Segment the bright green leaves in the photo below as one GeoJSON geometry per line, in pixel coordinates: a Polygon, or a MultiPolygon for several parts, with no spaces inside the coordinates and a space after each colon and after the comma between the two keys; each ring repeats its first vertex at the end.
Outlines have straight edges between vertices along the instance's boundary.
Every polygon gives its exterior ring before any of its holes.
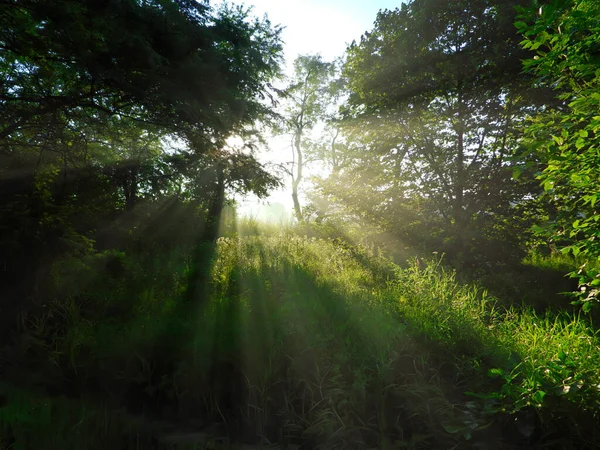
{"type": "Polygon", "coordinates": [[[520,30],[523,30],[528,26],[527,23],[526,23],[522,21],[518,21],[514,23],[515,27],[520,30]]]}
{"type": "MultiPolygon", "coordinates": [[[[557,209],[554,231],[556,237],[567,238],[563,243],[563,250],[583,259],[600,257],[600,211],[596,207],[600,194],[600,118],[598,112],[600,97],[600,61],[597,57],[600,34],[600,25],[597,19],[600,15],[600,4],[593,0],[574,0],[560,5],[548,5],[521,15],[524,20],[514,23],[515,27],[527,38],[521,44],[525,48],[537,51],[537,57],[524,62],[525,69],[538,75],[543,82],[557,90],[558,97],[567,102],[567,108],[559,111],[548,111],[538,117],[527,131],[531,141],[540,140],[542,122],[549,128],[551,137],[536,149],[545,161],[545,167],[538,177],[545,191],[549,194],[557,209]],[[551,121],[546,121],[543,117],[552,117],[551,121]]],[[[597,301],[598,294],[596,274],[589,271],[584,264],[578,272],[570,275],[579,279],[580,289],[575,295],[588,311],[593,301],[597,301]]]]}
{"type": "MultiPolygon", "coordinates": [[[[594,208],[597,201],[600,200],[600,192],[598,193],[588,195],[584,195],[582,198],[584,204],[588,206],[588,203],[591,208],[594,208]]],[[[600,219],[600,216],[594,216],[594,220],[597,221],[600,219]]]]}
{"type": "Polygon", "coordinates": [[[582,138],[578,138],[575,142],[575,147],[579,150],[585,147],[586,145],[586,141],[582,138]]]}
{"type": "Polygon", "coordinates": [[[531,397],[533,402],[537,405],[541,406],[546,396],[546,392],[541,390],[537,390],[531,397]]]}

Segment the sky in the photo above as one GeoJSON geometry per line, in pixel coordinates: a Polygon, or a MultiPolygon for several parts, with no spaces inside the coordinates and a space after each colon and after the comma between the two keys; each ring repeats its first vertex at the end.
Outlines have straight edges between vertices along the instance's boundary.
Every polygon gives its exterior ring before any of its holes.
{"type": "MultiPolygon", "coordinates": [[[[343,55],[347,46],[354,40],[359,41],[362,34],[372,29],[378,11],[382,9],[394,9],[403,3],[399,0],[346,1],[342,0],[251,0],[243,3],[247,6],[253,6],[253,15],[261,17],[266,14],[273,24],[278,24],[284,27],[282,35],[286,62],[289,67],[298,54],[321,54],[324,59],[331,60],[343,55]]],[[[258,157],[263,162],[280,162],[291,159],[291,149],[280,140],[270,140],[270,151],[258,157]]],[[[255,198],[249,197],[245,200],[238,200],[240,205],[239,212],[243,215],[264,218],[265,209],[255,198]]],[[[291,193],[289,189],[290,180],[284,180],[289,187],[274,191],[266,201],[268,203],[281,203],[290,214],[292,210],[291,193]]]]}
{"type": "Polygon", "coordinates": [[[353,39],[359,40],[361,35],[372,28],[377,12],[381,9],[393,9],[399,6],[402,1],[396,0],[353,1],[335,0],[252,0],[244,3],[248,6],[252,5],[254,14],[260,16],[266,13],[272,23],[284,25],[283,37],[285,48],[286,59],[291,62],[298,54],[319,53],[326,59],[332,59],[343,54],[346,47],[353,39]]]}

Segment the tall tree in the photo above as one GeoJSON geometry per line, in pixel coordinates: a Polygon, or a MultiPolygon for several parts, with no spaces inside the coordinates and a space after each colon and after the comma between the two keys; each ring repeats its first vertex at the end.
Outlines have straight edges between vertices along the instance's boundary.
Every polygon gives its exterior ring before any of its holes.
{"type": "Polygon", "coordinates": [[[521,1],[476,0],[447,2],[439,0],[414,0],[393,11],[386,10],[379,13],[373,30],[362,37],[361,41],[350,46],[345,71],[351,93],[350,99],[355,126],[369,133],[371,154],[364,156],[383,168],[364,184],[367,190],[370,182],[386,206],[394,203],[408,205],[420,199],[430,205],[426,212],[452,232],[456,250],[461,250],[474,224],[506,213],[509,205],[521,196],[508,169],[509,159],[517,147],[522,118],[535,108],[523,98],[529,94],[526,76],[521,74],[520,60],[524,54],[512,24],[516,13],[514,9],[521,1]]]}
{"type": "Polygon", "coordinates": [[[4,78],[0,88],[0,186],[3,192],[26,193],[35,173],[48,161],[60,167],[63,179],[67,179],[67,172],[83,165],[116,165],[115,178],[124,190],[128,208],[134,204],[137,196],[140,152],[149,145],[161,145],[152,135],[171,135],[184,140],[183,144],[199,154],[223,148],[229,135],[249,133],[257,120],[271,112],[266,100],[271,79],[278,74],[281,52],[280,31],[266,20],[251,19],[244,8],[224,6],[216,10],[201,2],[168,0],[136,1],[97,1],[65,0],[55,4],[31,0],[9,1],[0,4],[0,70],[4,78]],[[96,152],[106,152],[104,158],[96,152]]]}
{"type": "Polygon", "coordinates": [[[331,85],[335,71],[335,64],[324,61],[320,55],[304,55],[297,58],[294,62],[294,73],[284,92],[286,100],[283,115],[284,123],[283,127],[285,132],[289,133],[291,137],[291,144],[294,160],[290,172],[292,180],[292,198],[296,217],[299,222],[303,221],[304,217],[298,196],[299,188],[304,176],[305,154],[310,138],[310,133],[320,120],[324,119],[331,98],[330,93],[331,85]]]}
{"type": "Polygon", "coordinates": [[[241,170],[239,155],[224,155],[225,144],[229,136],[255,133],[256,122],[272,114],[270,82],[278,75],[282,48],[279,29],[265,19],[253,19],[246,8],[231,6],[213,7],[207,3],[193,0],[63,0],[55,2],[32,0],[9,0],[0,2],[0,226],[0,259],[6,258],[7,270],[0,275],[11,308],[32,289],[31,277],[39,270],[45,270],[63,252],[85,248],[109,225],[121,217],[136,217],[142,198],[150,203],[168,196],[180,200],[182,189],[198,197],[215,195],[214,209],[202,204],[204,214],[213,213],[222,205],[222,186],[242,186],[262,192],[273,182],[247,153],[241,170]],[[216,189],[204,192],[193,187],[205,164],[224,165],[234,166],[233,170],[223,170],[216,189]],[[178,142],[177,150],[167,152],[165,138],[178,142]]]}

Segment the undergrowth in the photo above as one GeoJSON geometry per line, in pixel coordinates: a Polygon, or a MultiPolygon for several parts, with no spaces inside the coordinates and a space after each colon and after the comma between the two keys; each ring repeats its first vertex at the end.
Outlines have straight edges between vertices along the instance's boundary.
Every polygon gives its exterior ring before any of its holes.
{"type": "Polygon", "coordinates": [[[217,422],[228,442],[258,445],[278,444],[280,448],[441,448],[596,448],[600,443],[596,421],[600,391],[598,335],[588,317],[561,311],[540,312],[525,306],[509,307],[478,286],[463,283],[439,260],[414,259],[405,268],[394,264],[372,248],[328,238],[300,236],[290,227],[279,232],[247,226],[212,245],[182,248],[155,256],[109,252],[63,260],[52,267],[53,287],[40,308],[23,316],[19,338],[2,352],[6,376],[0,409],[1,445],[8,449],[133,448],[183,447],[168,437],[183,427],[197,430],[217,422]],[[190,276],[203,277],[201,285],[189,298],[190,276]],[[198,267],[192,255],[203,255],[206,267],[198,267]]]}

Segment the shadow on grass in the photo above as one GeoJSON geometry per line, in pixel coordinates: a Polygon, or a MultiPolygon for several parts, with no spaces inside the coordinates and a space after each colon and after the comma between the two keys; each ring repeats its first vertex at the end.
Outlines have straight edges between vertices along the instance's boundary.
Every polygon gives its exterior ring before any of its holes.
{"type": "MultiPolygon", "coordinates": [[[[398,446],[428,448],[477,448],[478,443],[497,448],[532,444],[537,437],[524,437],[518,425],[507,426],[508,418],[496,410],[502,401],[484,396],[502,388],[502,382],[488,379],[487,369],[498,368],[509,374],[523,360],[511,342],[491,332],[489,326],[498,326],[489,311],[477,310],[480,294],[437,272],[438,267],[418,266],[396,273],[396,282],[383,286],[374,275],[379,266],[366,254],[355,254],[330,242],[295,238],[251,238],[197,244],[192,259],[193,263],[184,276],[179,297],[164,300],[166,304],[132,323],[124,323],[118,336],[96,330],[86,349],[94,379],[102,381],[120,405],[162,423],[151,432],[157,440],[165,438],[166,421],[175,435],[191,422],[198,428],[217,421],[222,424],[220,432],[234,442],[258,443],[260,439],[312,448],[365,448],[398,446]],[[475,391],[480,397],[465,396],[466,391],[475,391]]],[[[79,370],[83,396],[96,388],[79,370]]],[[[536,416],[524,415],[521,423],[537,431],[536,416]]]]}
{"type": "Polygon", "coordinates": [[[465,284],[476,284],[485,289],[498,300],[503,306],[508,308],[513,307],[525,309],[533,308],[537,313],[566,311],[570,313],[576,312],[579,308],[574,308],[569,297],[565,294],[575,291],[577,287],[577,281],[568,277],[568,273],[575,269],[576,264],[559,255],[555,256],[541,257],[534,255],[525,259],[519,259],[514,255],[507,259],[483,258],[473,254],[468,264],[450,254],[444,255],[443,261],[446,266],[456,271],[458,279],[465,284]]]}
{"type": "MultiPolygon", "coordinates": [[[[446,379],[441,366],[449,363],[446,346],[438,348],[427,341],[417,342],[407,330],[410,323],[401,324],[380,312],[375,304],[369,307],[371,293],[363,290],[353,291],[323,275],[329,268],[303,264],[295,257],[257,245],[233,250],[243,255],[243,261],[221,263],[222,285],[216,287],[209,321],[202,323],[202,336],[215,333],[212,347],[196,343],[186,359],[179,383],[187,392],[184,402],[193,405],[210,403],[214,406],[206,418],[228,422],[230,433],[246,441],[262,436],[313,446],[342,445],[346,448],[360,448],[394,442],[423,440],[423,445],[451,445],[463,438],[445,432],[443,426],[460,426],[471,416],[464,405],[466,398],[453,377],[446,379]],[[218,384],[206,373],[219,367],[218,384]],[[193,383],[204,379],[208,381],[203,387],[193,383]]],[[[312,260],[317,256],[305,250],[301,257],[312,260]]]]}
{"type": "Polygon", "coordinates": [[[250,239],[222,241],[202,274],[203,303],[182,303],[175,314],[176,320],[156,340],[158,351],[150,357],[168,363],[168,372],[157,370],[151,385],[160,418],[197,419],[198,423],[221,422],[231,440],[255,443],[261,438],[314,447],[362,448],[404,442],[429,448],[461,445],[468,449],[478,443],[493,446],[532,447],[541,443],[539,434],[546,432],[530,407],[513,417],[498,413],[508,400],[494,397],[504,387],[504,379],[491,380],[487,370],[498,369],[510,375],[529,356],[489,330],[496,325],[491,311],[477,311],[480,294],[425,265],[407,269],[393,287],[384,288],[364,277],[373,273],[372,266],[333,244],[301,240],[250,239]],[[477,393],[479,397],[465,395],[466,390],[477,393]]]}
{"type": "Polygon", "coordinates": [[[556,311],[563,310],[574,312],[580,308],[571,305],[571,299],[565,294],[577,290],[577,281],[567,277],[569,269],[538,267],[529,264],[521,263],[519,265],[504,267],[492,273],[485,274],[479,279],[479,283],[506,306],[516,306],[525,305],[533,307],[535,311],[540,312],[548,310],[556,311]]]}

